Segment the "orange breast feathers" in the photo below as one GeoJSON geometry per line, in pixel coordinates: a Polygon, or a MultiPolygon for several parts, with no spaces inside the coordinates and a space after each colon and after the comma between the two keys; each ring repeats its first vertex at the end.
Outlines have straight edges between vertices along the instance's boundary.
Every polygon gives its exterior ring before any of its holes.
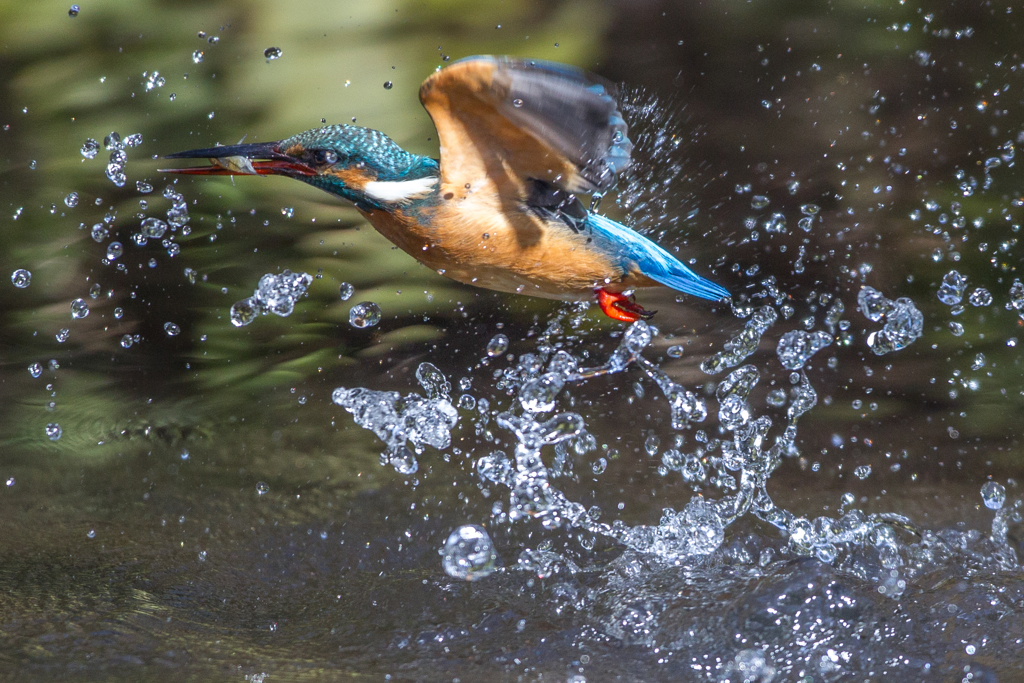
{"type": "Polygon", "coordinates": [[[366,216],[378,231],[416,259],[452,279],[488,289],[562,300],[590,300],[595,288],[620,284],[626,274],[607,255],[593,247],[586,234],[578,234],[563,226],[550,226],[542,219],[524,211],[522,204],[499,195],[488,178],[467,187],[442,186],[438,206],[420,208],[415,215],[402,210],[366,212],[366,216]]]}

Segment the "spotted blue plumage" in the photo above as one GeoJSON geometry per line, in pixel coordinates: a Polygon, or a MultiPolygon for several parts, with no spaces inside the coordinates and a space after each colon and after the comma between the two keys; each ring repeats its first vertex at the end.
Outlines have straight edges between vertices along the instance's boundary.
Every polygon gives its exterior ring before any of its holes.
{"type": "Polygon", "coordinates": [[[586,218],[585,225],[592,233],[596,246],[606,252],[624,269],[638,271],[661,284],[681,292],[709,300],[719,300],[731,296],[726,289],[698,275],[661,247],[634,231],[601,215],[591,213],[586,218]]]}

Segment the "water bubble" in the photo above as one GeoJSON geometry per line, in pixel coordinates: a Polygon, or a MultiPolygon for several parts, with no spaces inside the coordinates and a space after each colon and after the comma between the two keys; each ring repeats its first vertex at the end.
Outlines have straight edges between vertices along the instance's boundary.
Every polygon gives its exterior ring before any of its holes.
{"type": "Polygon", "coordinates": [[[74,18],[78,16],[80,12],[80,7],[76,4],[74,4],[69,7],[68,13],[69,17],[74,18]]]}
{"type": "Polygon", "coordinates": [[[62,328],[55,334],[55,338],[58,343],[62,343],[66,342],[69,337],[70,329],[66,328],[62,328]]]}
{"type": "Polygon", "coordinates": [[[283,52],[281,48],[275,47],[268,47],[263,51],[264,56],[268,62],[279,59],[282,56],[283,52]]]}
{"type": "Polygon", "coordinates": [[[387,81],[383,84],[384,89],[388,90],[392,89],[393,85],[392,81],[387,81]]]}
{"type": "Polygon", "coordinates": [[[853,473],[858,479],[863,480],[867,478],[871,474],[872,468],[870,465],[862,465],[855,468],[853,473]]]}
{"type": "Polygon", "coordinates": [[[445,573],[454,578],[469,581],[482,579],[495,571],[495,562],[497,558],[492,540],[482,527],[475,525],[464,525],[454,530],[446,540],[443,551],[443,566],[445,573]]]}
{"type": "Polygon", "coordinates": [[[30,285],[32,276],[31,272],[25,269],[16,269],[11,276],[11,281],[14,286],[20,289],[25,289],[30,285]]]}
{"type": "Polygon", "coordinates": [[[486,347],[487,356],[494,357],[503,355],[509,349],[509,340],[507,336],[503,334],[497,334],[489,341],[486,347]]]}
{"type": "Polygon", "coordinates": [[[966,278],[964,277],[955,270],[946,274],[943,278],[937,294],[940,301],[945,304],[951,306],[961,302],[966,286],[966,278]]]}
{"type": "Polygon", "coordinates": [[[684,347],[680,345],[673,345],[666,350],[666,354],[671,358],[680,358],[684,353],[684,347]]]}
{"type": "Polygon", "coordinates": [[[107,259],[113,261],[120,257],[123,253],[123,245],[119,242],[114,241],[107,246],[106,255],[107,259]]]}
{"type": "Polygon", "coordinates": [[[194,50],[191,56],[193,62],[197,64],[201,63],[204,58],[204,52],[201,50],[194,50]]]}
{"type": "Polygon", "coordinates": [[[346,282],[342,282],[339,288],[339,294],[340,300],[345,301],[351,298],[355,290],[354,286],[346,282]]]}
{"type": "Polygon", "coordinates": [[[261,481],[256,484],[256,491],[259,496],[262,496],[266,494],[270,491],[270,487],[264,482],[261,481]]]}
{"type": "Polygon", "coordinates": [[[754,195],[751,200],[751,207],[757,210],[763,209],[767,207],[770,203],[769,198],[763,195],[754,195]]]}
{"type": "Polygon", "coordinates": [[[380,321],[382,316],[381,308],[375,302],[363,302],[351,307],[349,314],[349,321],[352,326],[358,328],[364,328],[376,326],[380,321]]]}
{"type": "Polygon", "coordinates": [[[258,304],[254,298],[250,297],[237,302],[230,308],[230,319],[233,326],[240,327],[250,324],[259,314],[259,309],[258,304]]]}
{"type": "Polygon", "coordinates": [[[129,349],[133,345],[134,341],[133,336],[129,334],[126,334],[121,337],[120,344],[124,349],[129,349]]]}
{"type": "Polygon", "coordinates": [[[164,329],[167,335],[171,337],[177,336],[181,332],[180,327],[176,324],[172,322],[166,322],[164,325],[164,329]]]}
{"type": "Polygon", "coordinates": [[[984,484],[981,489],[981,495],[986,507],[993,510],[998,510],[1002,508],[1005,502],[1006,495],[1004,486],[994,481],[989,481],[984,484]]]}
{"type": "Polygon", "coordinates": [[[992,304],[993,298],[990,292],[983,288],[978,287],[970,295],[968,300],[971,305],[977,307],[986,307],[992,304]]]}
{"type": "Polygon", "coordinates": [[[90,313],[87,302],[80,298],[77,298],[71,302],[70,306],[72,317],[75,319],[79,319],[87,317],[90,313]]]}
{"type": "Polygon", "coordinates": [[[91,138],[87,138],[80,150],[82,156],[88,159],[92,159],[96,157],[100,146],[96,140],[91,138]]]}
{"type": "Polygon", "coordinates": [[[60,439],[62,435],[62,429],[59,424],[55,423],[48,423],[45,428],[45,433],[48,438],[52,441],[56,441],[60,439]]]}
{"type": "Polygon", "coordinates": [[[72,192],[65,196],[64,201],[65,205],[69,207],[69,208],[73,208],[77,206],[79,201],[79,196],[77,192],[72,192]]]}

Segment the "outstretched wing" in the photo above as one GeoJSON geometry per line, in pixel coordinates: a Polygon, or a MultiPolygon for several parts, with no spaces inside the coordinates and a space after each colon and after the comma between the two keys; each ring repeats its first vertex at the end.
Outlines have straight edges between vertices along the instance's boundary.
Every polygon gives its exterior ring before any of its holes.
{"type": "Polygon", "coordinates": [[[632,147],[626,125],[614,101],[618,90],[610,83],[576,68],[549,62],[485,56],[463,59],[430,76],[421,86],[420,99],[437,128],[440,143],[442,181],[457,187],[487,177],[504,187],[506,179],[518,187],[529,178],[546,181],[571,192],[603,192],[614,187],[617,175],[627,167],[632,147]]]}

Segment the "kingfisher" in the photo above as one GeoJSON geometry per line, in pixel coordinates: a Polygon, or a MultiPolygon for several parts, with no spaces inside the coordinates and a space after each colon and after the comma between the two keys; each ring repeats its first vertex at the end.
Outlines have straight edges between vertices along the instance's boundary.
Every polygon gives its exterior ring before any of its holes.
{"type": "Polygon", "coordinates": [[[626,123],[616,104],[617,88],[606,80],[574,67],[551,62],[494,56],[464,58],[432,74],[422,84],[418,96],[437,129],[440,160],[407,152],[380,131],[349,125],[333,125],[309,130],[280,141],[210,147],[169,154],[166,159],[204,158],[210,166],[168,169],[163,172],[202,175],[280,175],[294,178],[351,202],[380,233],[421,263],[458,282],[493,290],[566,301],[596,301],[607,317],[630,323],[654,315],[635,302],[634,289],[662,286],[708,300],[729,298],[728,290],[696,274],[662,247],[633,230],[585,207],[580,196],[599,198],[613,188],[630,161],[632,147],[626,123]]]}

